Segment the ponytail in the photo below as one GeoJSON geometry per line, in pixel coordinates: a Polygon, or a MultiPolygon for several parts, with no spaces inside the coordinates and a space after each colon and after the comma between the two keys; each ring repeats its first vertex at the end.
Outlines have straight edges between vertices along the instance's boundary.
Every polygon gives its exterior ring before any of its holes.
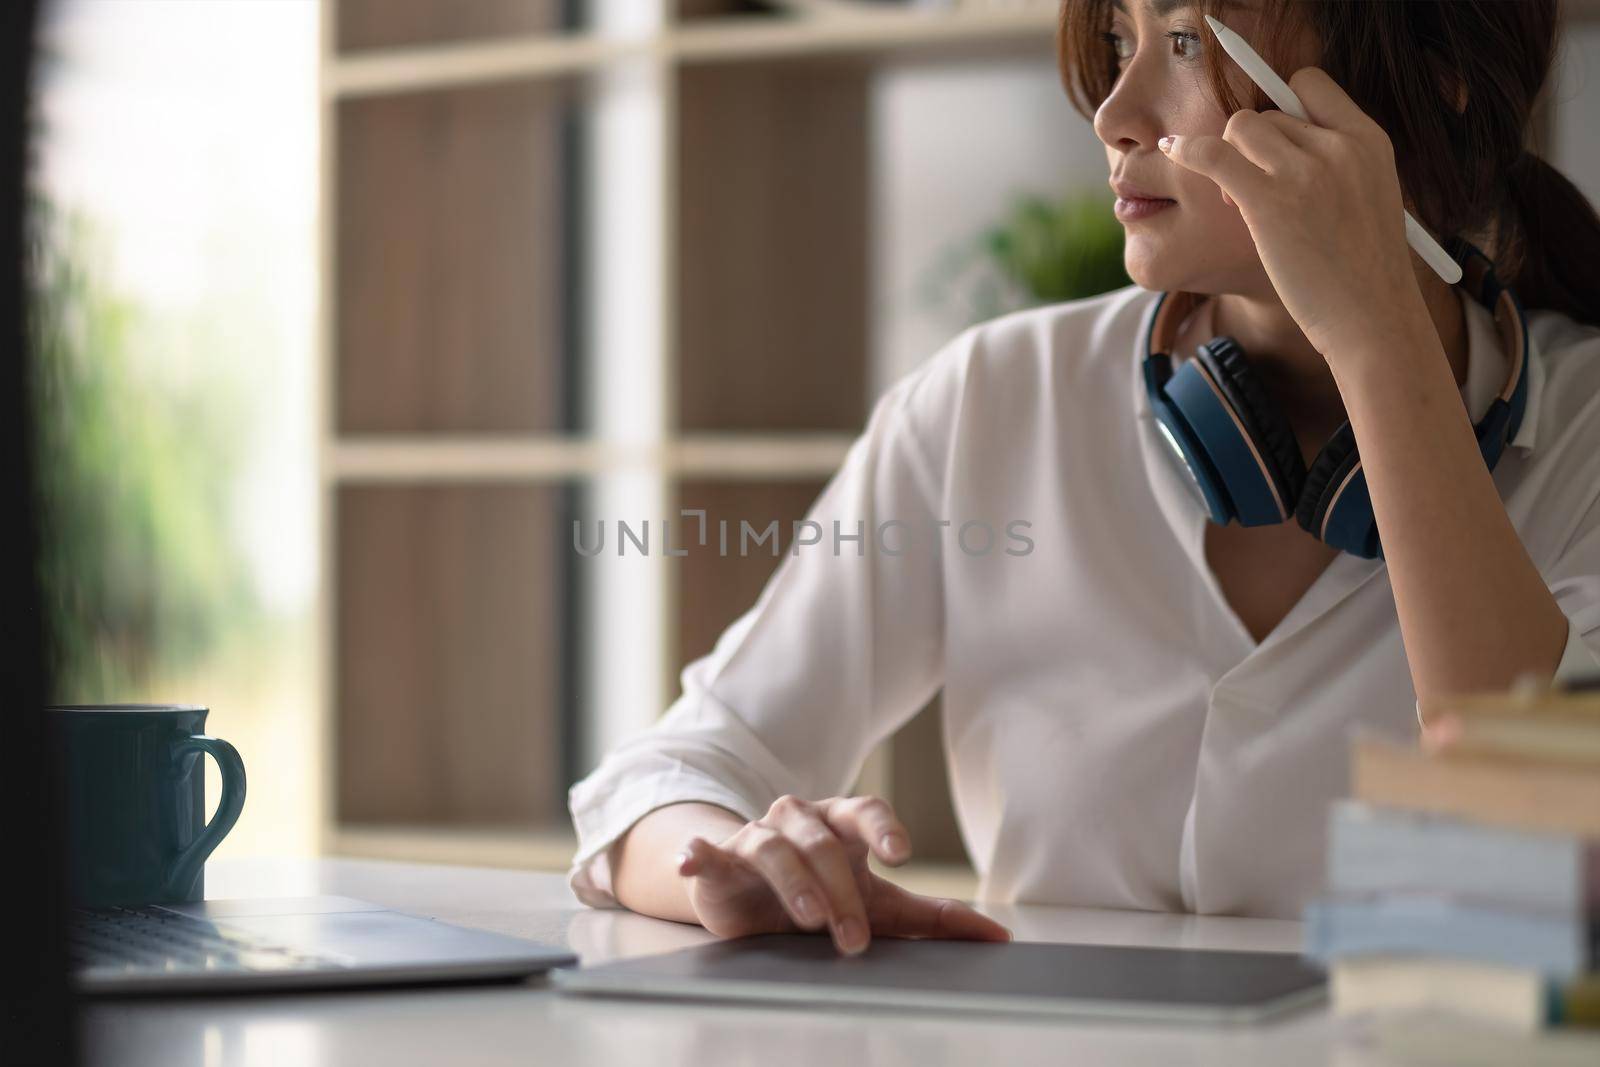
{"type": "Polygon", "coordinates": [[[1497,268],[1528,310],[1552,308],[1588,325],[1600,325],[1600,216],[1587,198],[1556,168],[1531,152],[1525,151],[1506,172],[1506,202],[1501,218],[1503,234],[1497,268]]]}

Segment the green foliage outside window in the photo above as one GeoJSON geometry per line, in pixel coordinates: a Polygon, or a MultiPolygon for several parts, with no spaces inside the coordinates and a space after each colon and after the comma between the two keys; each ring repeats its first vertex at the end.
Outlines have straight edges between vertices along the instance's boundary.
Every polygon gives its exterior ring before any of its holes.
{"type": "Polygon", "coordinates": [[[42,527],[42,582],[55,661],[55,701],[91,702],[137,698],[154,680],[185,670],[207,655],[228,628],[259,613],[246,562],[225,532],[230,490],[239,456],[238,422],[244,398],[218,374],[195,373],[175,382],[159,357],[161,331],[151,319],[107,287],[92,227],[37,200],[32,206],[30,255],[31,327],[42,527]]]}

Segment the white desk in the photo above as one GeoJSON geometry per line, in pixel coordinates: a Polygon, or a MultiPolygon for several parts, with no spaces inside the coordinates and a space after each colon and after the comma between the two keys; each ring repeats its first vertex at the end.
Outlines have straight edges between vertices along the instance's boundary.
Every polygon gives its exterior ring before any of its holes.
{"type": "MultiPolygon", "coordinates": [[[[869,1064],[1004,1064],[1293,1065],[1334,1064],[1349,1067],[1397,1061],[1379,1055],[1370,1038],[1316,1010],[1260,1027],[1222,1028],[1101,1022],[1057,1022],[859,1010],[837,1011],[592,999],[558,995],[542,979],[511,986],[91,1004],[84,1012],[89,1063],[170,1067],[354,1067],[358,1065],[625,1064],[675,1065],[808,1064],[841,1067],[869,1064]]],[[[572,947],[585,963],[665,951],[711,939],[702,928],[580,906],[559,874],[345,860],[217,862],[207,866],[208,897],[341,894],[460,924],[572,947]]],[[[981,909],[1010,926],[1017,939],[1298,952],[1301,926],[1296,922],[985,904],[981,909]]]]}

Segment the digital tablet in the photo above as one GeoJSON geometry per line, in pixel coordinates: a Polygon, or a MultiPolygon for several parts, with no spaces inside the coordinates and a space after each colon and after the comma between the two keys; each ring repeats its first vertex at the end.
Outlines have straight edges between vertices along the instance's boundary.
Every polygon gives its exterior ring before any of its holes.
{"type": "Polygon", "coordinates": [[[874,938],[862,956],[842,957],[827,936],[803,934],[769,934],[715,942],[654,956],[623,959],[595,966],[553,969],[550,980],[562,993],[825,1006],[858,1006],[1059,1016],[1093,1016],[1165,1021],[1254,1022],[1321,1002],[1326,996],[1326,972],[1297,954],[1077,944],[874,938]]]}

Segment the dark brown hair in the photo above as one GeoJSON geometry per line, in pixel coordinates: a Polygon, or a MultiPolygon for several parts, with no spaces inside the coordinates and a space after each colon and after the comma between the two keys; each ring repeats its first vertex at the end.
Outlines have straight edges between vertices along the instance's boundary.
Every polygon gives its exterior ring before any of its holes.
{"type": "MultiPolygon", "coordinates": [[[[1398,176],[1419,221],[1437,235],[1460,235],[1482,248],[1527,308],[1554,308],[1581,322],[1600,325],[1600,217],[1580,190],[1527,146],[1533,105],[1551,70],[1559,38],[1557,0],[1415,0],[1403,3],[1352,3],[1335,0],[1260,0],[1263,9],[1251,44],[1286,80],[1293,72],[1290,50],[1301,20],[1313,30],[1322,50],[1319,65],[1388,133],[1394,148],[1398,176]],[[1458,91],[1465,89],[1465,109],[1457,111],[1458,91]]],[[[1101,38],[1111,24],[1112,0],[1062,0],[1056,43],[1062,82],[1074,107],[1091,120],[1118,76],[1114,48],[1101,38]]],[[[1252,100],[1239,101],[1228,83],[1231,60],[1206,32],[1201,59],[1208,79],[1225,112],[1273,109],[1272,101],[1251,84],[1252,100]]],[[[1202,31],[1201,13],[1225,19],[1222,0],[1193,0],[1191,8],[1202,31]]]]}

